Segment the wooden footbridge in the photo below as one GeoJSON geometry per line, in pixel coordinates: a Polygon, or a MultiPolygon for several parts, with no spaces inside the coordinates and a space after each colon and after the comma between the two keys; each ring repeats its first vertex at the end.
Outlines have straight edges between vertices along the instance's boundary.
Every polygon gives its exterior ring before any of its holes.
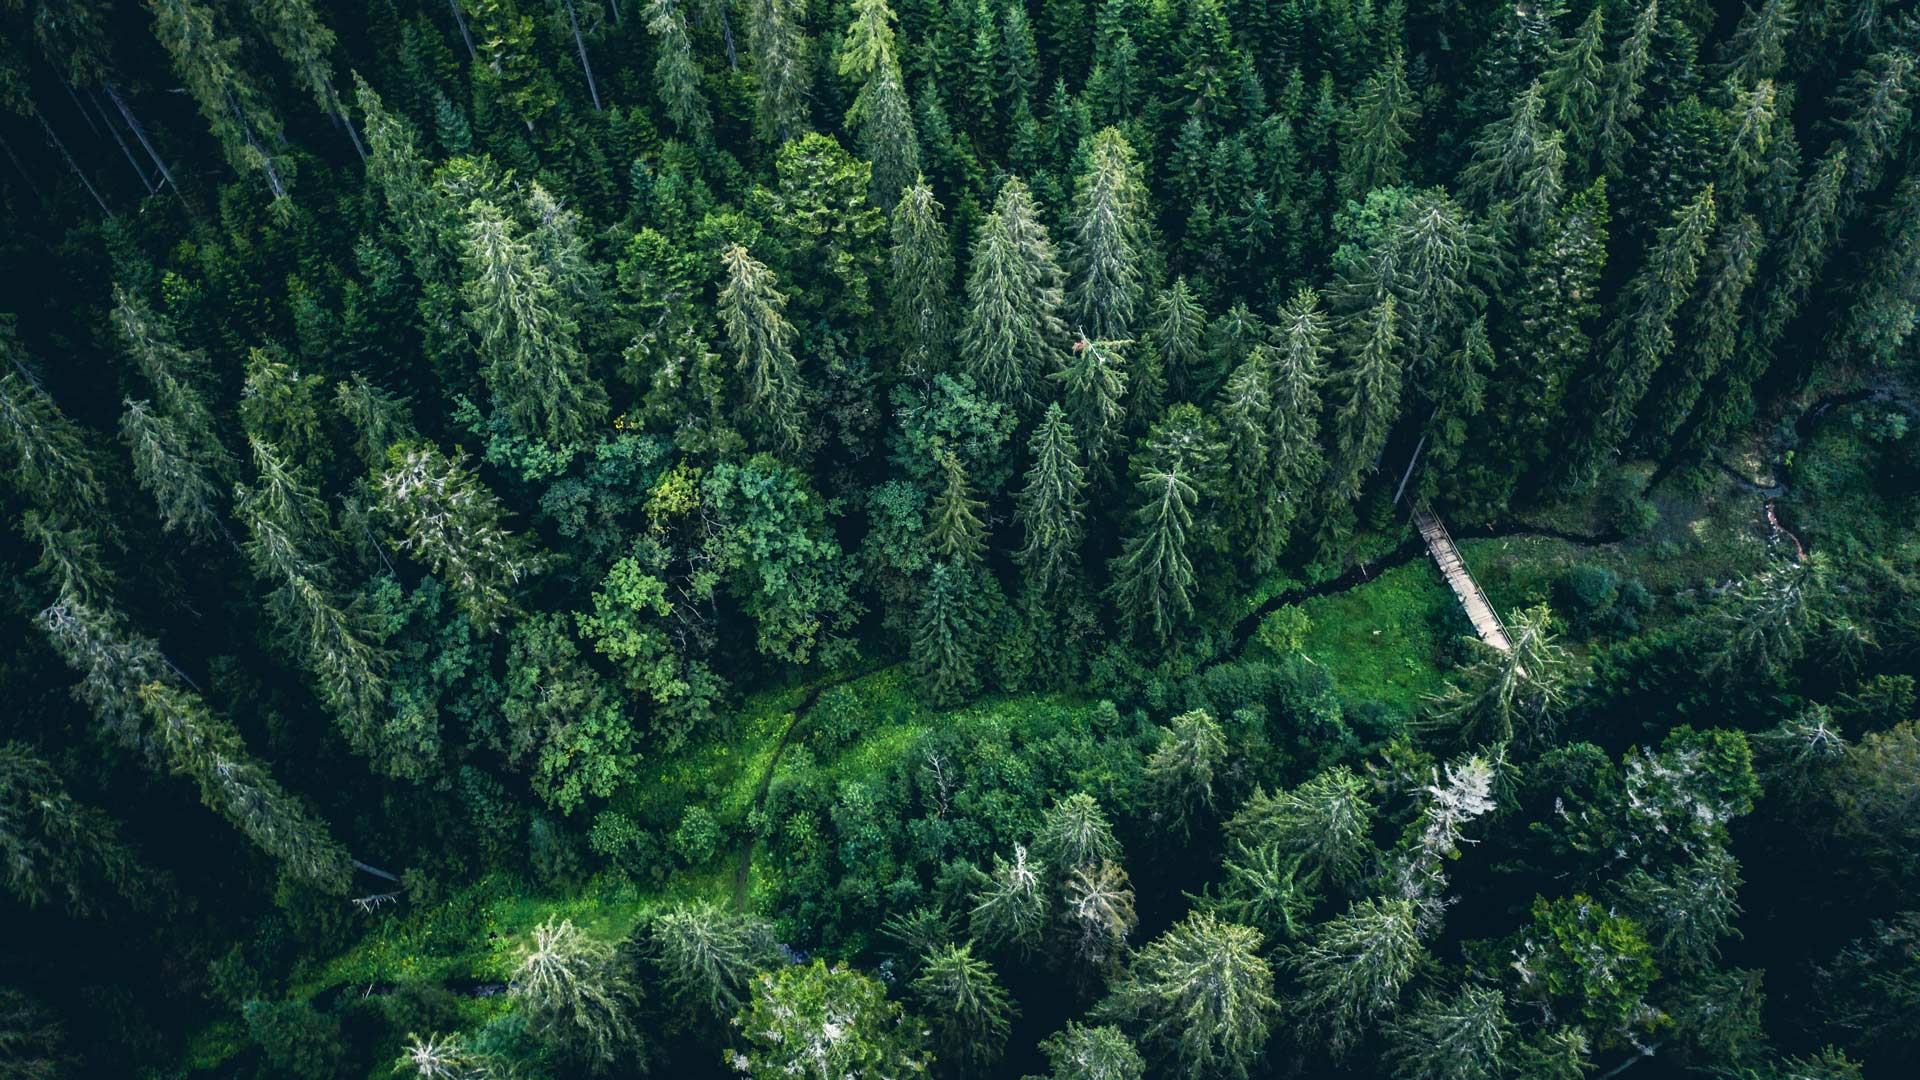
{"type": "Polygon", "coordinates": [[[1422,501],[1414,505],[1412,519],[1428,551],[1467,614],[1480,640],[1504,653],[1512,648],[1506,628],[1483,591],[1469,572],[1458,548],[1438,516],[1422,501]]]}

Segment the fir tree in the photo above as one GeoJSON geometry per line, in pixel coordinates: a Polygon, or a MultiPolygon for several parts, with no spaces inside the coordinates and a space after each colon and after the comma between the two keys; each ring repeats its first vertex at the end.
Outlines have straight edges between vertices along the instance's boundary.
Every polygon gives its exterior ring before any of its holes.
{"type": "Polygon", "coordinates": [[[1883,238],[1870,260],[1856,299],[1830,343],[1835,362],[1855,356],[1883,366],[1891,365],[1911,336],[1920,313],[1920,181],[1910,176],[1901,182],[1891,204],[1880,217],[1876,234],[1883,238]]]}
{"type": "Polygon", "coordinates": [[[753,975],[770,964],[776,952],[772,930],[754,917],[728,913],[709,903],[678,905],[652,918],[646,929],[647,950],[655,966],[660,970],[670,994],[678,1001],[695,1004],[714,1017],[731,1017],[745,998],[753,975]]]}
{"type": "Polygon", "coordinates": [[[262,0],[250,6],[251,13],[282,58],[292,67],[298,80],[313,97],[317,106],[342,127],[363,162],[367,155],[334,84],[330,54],[335,44],[335,35],[322,21],[309,0],[262,0]]]}
{"type": "Polygon", "coordinates": [[[1341,138],[1341,190],[1349,199],[1361,199],[1372,189],[1399,184],[1405,173],[1405,149],[1420,111],[1407,81],[1404,58],[1396,48],[1360,88],[1345,118],[1341,138]]]}
{"type": "Polygon", "coordinates": [[[1017,178],[1008,178],[976,238],[966,289],[969,307],[960,338],[963,367],[991,398],[1025,413],[1035,404],[1039,379],[1053,369],[1067,332],[1059,317],[1063,278],[1054,250],[1028,188],[1017,178]]]}
{"type": "Polygon", "coordinates": [[[1043,1041],[1040,1047],[1052,1067],[1047,1080],[1144,1080],[1147,1064],[1127,1036],[1117,1026],[1089,1026],[1070,1021],[1065,1029],[1043,1041]]]}
{"type": "Polygon", "coordinates": [[[1336,1056],[1346,1053],[1369,1024],[1393,1013],[1400,992],[1425,960],[1418,936],[1418,920],[1414,902],[1402,899],[1369,899],[1352,903],[1346,913],[1317,927],[1309,941],[1287,953],[1287,963],[1296,977],[1298,987],[1297,1006],[1302,1015],[1318,1023],[1327,1032],[1330,1048],[1336,1056]]]}
{"type": "Polygon", "coordinates": [[[449,457],[431,445],[395,446],[390,454],[390,465],[376,480],[380,509],[400,532],[399,550],[414,554],[449,590],[478,631],[490,632],[513,606],[510,588],[539,569],[542,561],[521,539],[503,528],[503,506],[472,472],[463,453],[449,457]]]}
{"type": "Polygon", "coordinates": [[[981,667],[985,664],[991,621],[989,585],[983,572],[958,562],[939,562],[934,565],[925,586],[911,641],[910,666],[934,702],[954,704],[978,693],[982,686],[981,667]]]}
{"type": "Polygon", "coordinates": [[[647,31],[656,39],[656,57],[653,72],[655,92],[679,134],[697,144],[703,143],[709,138],[712,126],[711,114],[701,84],[702,72],[693,51],[687,16],[679,0],[649,0],[645,14],[647,31]]]}
{"type": "Polygon", "coordinates": [[[996,947],[1009,947],[1024,955],[1033,951],[1038,945],[1046,925],[1048,900],[1044,883],[1045,866],[1030,857],[1026,847],[1015,844],[1011,862],[995,854],[993,870],[985,876],[969,917],[970,931],[975,937],[996,947]]]}
{"type": "Polygon", "coordinates": [[[530,940],[509,984],[509,993],[527,1010],[532,1028],[597,1071],[633,1053],[642,1041],[631,1014],[638,997],[610,945],[582,933],[569,921],[554,922],[551,918],[531,931],[530,940]]]}
{"type": "Polygon", "coordinates": [[[755,130],[764,141],[778,145],[798,136],[808,129],[807,100],[810,93],[810,46],[803,24],[806,6],[793,0],[754,0],[747,10],[747,41],[754,60],[756,81],[755,130]]]}
{"type": "Polygon", "coordinates": [[[1472,161],[1460,176],[1462,193],[1484,205],[1501,204],[1511,207],[1517,225],[1529,236],[1537,232],[1560,202],[1564,156],[1561,134],[1545,124],[1546,99],[1537,80],[1516,98],[1508,116],[1489,125],[1474,142],[1472,161]]]}
{"type": "Polygon", "coordinates": [[[25,498],[47,505],[62,505],[91,513],[101,508],[105,496],[85,430],[68,418],[45,391],[28,378],[9,324],[0,319],[0,362],[10,369],[0,370],[0,447],[4,447],[12,481],[25,498]]]}
{"type": "Polygon", "coordinates": [[[1601,103],[1607,71],[1602,52],[1604,44],[1604,4],[1596,3],[1576,32],[1556,49],[1543,83],[1547,110],[1553,125],[1584,153],[1586,145],[1583,141],[1592,130],[1601,103]]]}
{"type": "Polygon", "coordinates": [[[1631,126],[1642,112],[1643,80],[1651,62],[1654,37],[1660,21],[1659,0],[1646,0],[1645,5],[1635,14],[1627,36],[1620,44],[1615,60],[1608,68],[1605,93],[1601,100],[1596,132],[1592,144],[1607,175],[1616,178],[1622,176],[1627,152],[1635,141],[1631,126]]]}
{"type": "Polygon", "coordinates": [[[835,62],[840,76],[859,81],[860,88],[845,118],[859,155],[872,163],[872,201],[883,209],[892,209],[903,188],[914,183],[920,171],[920,153],[900,66],[894,51],[893,12],[884,0],[855,0],[853,17],[835,62]]]}
{"type": "Polygon", "coordinates": [[[1125,977],[1098,1010],[1102,1016],[1130,1019],[1141,1027],[1147,1043],[1169,1052],[1184,1073],[1245,1078],[1258,1060],[1281,1009],[1273,993],[1273,972],[1261,953],[1261,936],[1250,928],[1223,922],[1198,912],[1176,924],[1138,954],[1125,977]]]}
{"type": "Polygon", "coordinates": [[[1026,484],[1016,498],[1015,515],[1026,539],[1014,558],[1023,566],[1028,594],[1040,597],[1055,596],[1080,577],[1080,547],[1084,539],[1087,480],[1071,425],[1057,402],[1049,405],[1028,446],[1033,463],[1026,476],[1026,484]]]}
{"type": "Polygon", "coordinates": [[[1404,1018],[1388,1026],[1388,1059],[1394,1063],[1396,1076],[1411,1080],[1459,1080],[1500,1074],[1512,1053],[1509,1043],[1516,1039],[1514,1027],[1506,1012],[1504,995],[1500,990],[1468,985],[1450,997],[1423,992],[1404,1018]]]}
{"type": "Polygon", "coordinates": [[[941,218],[943,209],[924,177],[918,177],[901,195],[892,212],[889,281],[894,333],[901,350],[902,370],[911,373],[942,371],[947,367],[953,352],[951,302],[954,263],[946,227],[941,218]]]}
{"type": "Polygon", "coordinates": [[[943,486],[931,509],[926,540],[930,551],[938,558],[972,568],[979,567],[986,551],[985,526],[979,515],[986,503],[973,495],[973,488],[965,469],[955,454],[947,453],[941,459],[943,486]]]}
{"type": "Polygon", "coordinates": [[[538,259],[534,248],[495,204],[476,200],[469,208],[464,250],[466,322],[477,335],[484,376],[495,410],[505,418],[517,435],[561,445],[584,439],[606,410],[605,392],[592,377],[577,342],[578,325],[548,267],[538,259]]]}
{"type": "Polygon", "coordinates": [[[808,393],[790,344],[795,332],[784,316],[786,296],[777,289],[772,271],[751,256],[745,247],[734,243],[721,256],[726,279],[718,298],[719,314],[729,342],[736,355],[738,368],[745,374],[746,403],[751,407],[748,416],[782,452],[797,454],[805,439],[805,411],[808,393]]]}
{"type": "Polygon", "coordinates": [[[1590,380],[1588,396],[1595,417],[1589,434],[1571,461],[1576,477],[1593,475],[1622,442],[1637,407],[1661,364],[1673,347],[1676,316],[1693,288],[1714,221],[1713,189],[1709,186],[1676,214],[1672,222],[1661,229],[1645,266],[1625,287],[1615,332],[1604,363],[1590,380]]]}
{"type": "Polygon", "coordinates": [[[1123,351],[1133,343],[1126,341],[1089,341],[1083,338],[1075,342],[1069,361],[1049,378],[1061,383],[1067,415],[1074,425],[1078,445],[1093,479],[1103,486],[1112,471],[1112,450],[1124,440],[1125,406],[1129,363],[1123,351]]]}
{"type": "Polygon", "coordinates": [[[940,1059],[967,1069],[989,1068],[1003,1055],[1015,1008],[990,966],[973,955],[969,944],[941,948],[928,957],[913,984],[914,993],[934,1025],[934,1044],[940,1059]]]}
{"type": "Polygon", "coordinates": [[[265,92],[239,67],[240,42],[234,37],[220,35],[210,8],[190,0],[153,0],[154,32],[171,57],[174,69],[205,118],[231,166],[242,173],[259,172],[276,200],[285,198],[292,167],[282,151],[285,141],[280,123],[265,92]]]}
{"type": "Polygon", "coordinates": [[[1132,458],[1137,502],[1121,553],[1114,563],[1111,593],[1123,616],[1137,629],[1148,630],[1164,644],[1193,612],[1192,595],[1196,582],[1192,556],[1196,508],[1202,498],[1209,495],[1216,454],[1200,412],[1192,405],[1177,405],[1155,427],[1143,450],[1132,458]]]}
{"type": "Polygon", "coordinates": [[[1078,179],[1070,224],[1068,313],[1081,333],[1092,340],[1131,340],[1145,289],[1145,263],[1151,253],[1152,238],[1147,225],[1146,192],[1132,148],[1118,129],[1106,128],[1093,138],[1088,170],[1078,179]]]}
{"type": "Polygon", "coordinates": [[[1334,463],[1330,471],[1329,498],[1336,503],[1350,503],[1359,496],[1367,476],[1377,470],[1379,457],[1398,413],[1403,377],[1398,354],[1401,342],[1397,308],[1392,296],[1383,297],[1362,322],[1360,343],[1349,367],[1331,379],[1340,393],[1331,417],[1334,443],[1334,463]]]}
{"type": "Polygon", "coordinates": [[[74,798],[56,771],[21,742],[0,743],[0,864],[7,868],[0,881],[21,905],[29,908],[55,900],[71,915],[89,915],[104,909],[109,893],[137,903],[143,899],[142,888],[150,874],[118,834],[118,825],[105,813],[74,798]]]}
{"type": "Polygon", "coordinates": [[[1796,0],[1761,0],[1759,7],[1746,7],[1734,32],[1725,44],[1726,75],[1742,85],[1774,78],[1785,63],[1787,45],[1797,26],[1796,0]]]}
{"type": "Polygon", "coordinates": [[[1146,419],[1160,415],[1165,396],[1170,396],[1172,402],[1191,401],[1191,384],[1203,354],[1206,325],[1205,312],[1185,278],[1177,278],[1169,287],[1156,295],[1151,306],[1147,347],[1144,352],[1148,360],[1135,384],[1135,399],[1128,408],[1133,415],[1146,419]]]}
{"type": "Polygon", "coordinates": [[[1744,302],[1765,244],[1757,222],[1749,215],[1722,227],[1709,257],[1704,281],[1682,336],[1685,362],[1668,365],[1659,394],[1652,396],[1647,413],[1649,439],[1669,440],[1677,433],[1693,409],[1708,381],[1731,359],[1739,343],[1744,302]]]}

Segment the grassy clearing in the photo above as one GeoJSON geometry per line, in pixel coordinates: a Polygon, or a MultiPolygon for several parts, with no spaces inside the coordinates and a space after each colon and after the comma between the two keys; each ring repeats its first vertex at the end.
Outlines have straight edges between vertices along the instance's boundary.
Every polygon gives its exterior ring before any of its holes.
{"type": "Polygon", "coordinates": [[[1422,558],[1382,573],[1370,581],[1345,592],[1310,599],[1299,605],[1313,623],[1300,649],[1305,656],[1328,669],[1344,697],[1351,701],[1378,701],[1410,716],[1425,695],[1439,690],[1443,669],[1436,663],[1449,648],[1448,638],[1471,632],[1451,593],[1430,564],[1422,558]]]}

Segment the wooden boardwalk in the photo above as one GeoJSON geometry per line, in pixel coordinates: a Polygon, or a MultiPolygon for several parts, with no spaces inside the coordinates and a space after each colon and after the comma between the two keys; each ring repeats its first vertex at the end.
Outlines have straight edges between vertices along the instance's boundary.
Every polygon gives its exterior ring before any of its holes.
{"type": "Polygon", "coordinates": [[[1479,638],[1487,644],[1504,652],[1511,650],[1511,644],[1504,624],[1467,568],[1457,547],[1441,521],[1425,503],[1421,502],[1413,509],[1413,520],[1430,554],[1467,614],[1479,638]]]}

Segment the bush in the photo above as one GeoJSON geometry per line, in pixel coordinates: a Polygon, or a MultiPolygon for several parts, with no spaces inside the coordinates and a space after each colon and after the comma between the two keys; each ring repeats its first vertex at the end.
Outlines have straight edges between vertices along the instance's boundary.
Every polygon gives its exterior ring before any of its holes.
{"type": "Polygon", "coordinates": [[[1618,470],[1610,476],[1599,502],[1599,509],[1608,525],[1625,537],[1635,537],[1645,535],[1658,523],[1659,510],[1643,492],[1640,478],[1635,472],[1618,470]]]}
{"type": "Polygon", "coordinates": [[[1582,637],[1601,635],[1614,636],[1636,633],[1640,627],[1640,617],[1652,608],[1652,596],[1642,584],[1635,580],[1623,580],[1609,568],[1588,564],[1576,564],[1567,570],[1555,587],[1555,603],[1566,616],[1569,627],[1582,637]]]}
{"type": "Polygon", "coordinates": [[[822,692],[807,718],[809,740],[823,751],[835,750],[853,741],[869,725],[870,715],[862,706],[858,694],[850,687],[842,685],[830,688],[822,692]]]}
{"type": "Polygon", "coordinates": [[[1299,653],[1312,627],[1312,621],[1303,609],[1293,605],[1286,605],[1275,610],[1263,618],[1256,632],[1256,639],[1277,656],[1284,658],[1299,653]]]}
{"type": "Polygon", "coordinates": [[[690,867],[703,865],[712,859],[719,848],[722,838],[721,830],[710,813],[703,806],[688,806],[671,838],[671,847],[690,867]]]}

